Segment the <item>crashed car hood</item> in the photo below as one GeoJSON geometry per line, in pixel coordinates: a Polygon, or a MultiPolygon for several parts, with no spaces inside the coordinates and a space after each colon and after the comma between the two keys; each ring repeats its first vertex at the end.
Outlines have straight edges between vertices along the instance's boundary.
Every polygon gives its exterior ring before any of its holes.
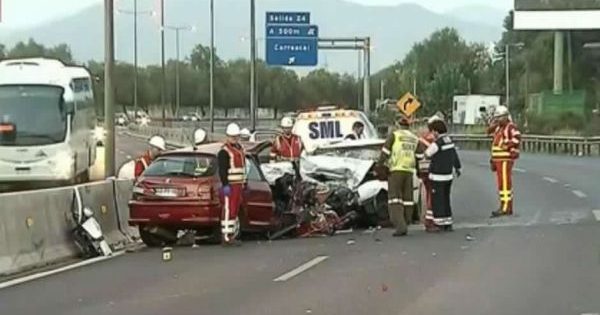
{"type": "Polygon", "coordinates": [[[346,140],[339,142],[321,145],[317,148],[317,151],[321,150],[338,149],[350,149],[368,147],[377,146],[381,146],[385,143],[385,139],[361,139],[357,140],[346,140]]]}
{"type": "MultiPolygon", "coordinates": [[[[358,159],[342,157],[320,155],[318,156],[303,156],[300,161],[300,172],[303,180],[318,182],[338,182],[354,190],[363,181],[375,162],[371,160],[358,159]]],[[[294,174],[293,168],[290,162],[280,162],[278,163],[262,164],[261,168],[268,182],[272,185],[285,174],[294,174]]]]}

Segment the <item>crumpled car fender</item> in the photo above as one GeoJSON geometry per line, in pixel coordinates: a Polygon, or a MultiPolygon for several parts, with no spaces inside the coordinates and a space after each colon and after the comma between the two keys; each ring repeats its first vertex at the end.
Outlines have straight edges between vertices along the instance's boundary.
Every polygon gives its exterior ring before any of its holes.
{"type": "Polygon", "coordinates": [[[359,196],[359,202],[361,205],[365,202],[373,198],[379,194],[382,190],[387,192],[388,188],[388,181],[372,180],[364,183],[357,188],[357,192],[359,196]]]}

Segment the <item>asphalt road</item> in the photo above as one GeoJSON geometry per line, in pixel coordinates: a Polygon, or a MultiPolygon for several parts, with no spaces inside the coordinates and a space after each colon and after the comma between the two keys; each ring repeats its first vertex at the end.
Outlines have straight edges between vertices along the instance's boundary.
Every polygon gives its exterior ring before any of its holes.
{"type": "MultiPolygon", "coordinates": [[[[229,315],[304,314],[519,314],[600,314],[600,228],[593,211],[600,208],[599,159],[525,155],[518,163],[515,175],[516,217],[492,221],[487,217],[496,206],[497,195],[485,152],[462,152],[464,175],[456,182],[453,199],[457,231],[448,234],[430,235],[415,227],[407,238],[392,238],[390,229],[369,233],[361,231],[335,237],[267,242],[248,241],[241,248],[223,248],[219,246],[175,247],[173,261],[163,263],[161,250],[146,249],[97,264],[5,289],[0,291],[0,314],[217,314],[229,315]]],[[[117,146],[125,157],[145,147],[133,138],[119,136],[117,146]]]]}

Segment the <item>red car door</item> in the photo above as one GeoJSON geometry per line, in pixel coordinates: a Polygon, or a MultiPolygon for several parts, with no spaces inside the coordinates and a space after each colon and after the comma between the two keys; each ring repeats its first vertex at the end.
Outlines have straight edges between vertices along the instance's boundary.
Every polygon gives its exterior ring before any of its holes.
{"type": "Polygon", "coordinates": [[[274,205],[271,187],[265,179],[258,165],[254,159],[248,158],[246,161],[246,165],[247,185],[244,194],[244,208],[246,211],[246,224],[252,229],[268,229],[275,223],[274,212],[274,205]]]}

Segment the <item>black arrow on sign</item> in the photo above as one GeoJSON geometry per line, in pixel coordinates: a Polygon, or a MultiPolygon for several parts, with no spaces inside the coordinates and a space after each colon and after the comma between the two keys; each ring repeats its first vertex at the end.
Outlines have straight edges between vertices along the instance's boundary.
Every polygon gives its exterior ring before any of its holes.
{"type": "Polygon", "coordinates": [[[408,100],[404,102],[403,107],[403,111],[407,112],[405,111],[409,110],[406,108],[411,104],[413,103],[414,99],[412,98],[408,98],[408,100]]]}

